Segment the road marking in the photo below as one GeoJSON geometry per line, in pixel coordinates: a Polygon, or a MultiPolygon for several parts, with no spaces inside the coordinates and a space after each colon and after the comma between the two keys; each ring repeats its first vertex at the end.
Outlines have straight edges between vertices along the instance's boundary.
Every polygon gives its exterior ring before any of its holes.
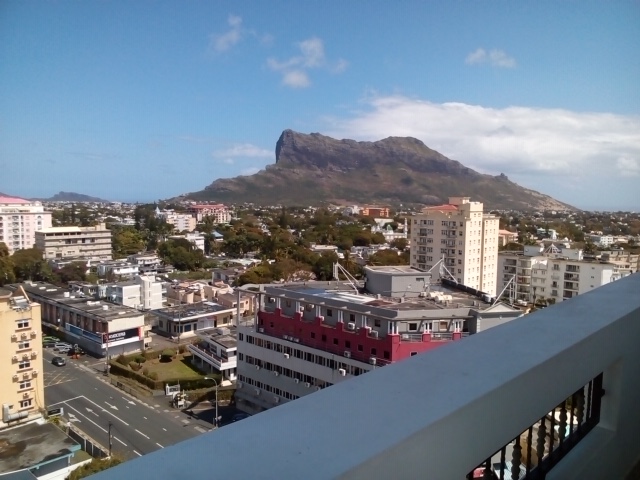
{"type": "Polygon", "coordinates": [[[208,431],[200,427],[197,426],[196,425],[195,430],[201,433],[206,433],[204,432],[208,431]]]}
{"type": "Polygon", "coordinates": [[[48,405],[48,407],[49,407],[60,404],[64,403],[81,398],[84,398],[84,396],[77,396],[66,400],[51,404],[48,405]]]}
{"type": "Polygon", "coordinates": [[[167,429],[163,427],[163,429],[166,433],[167,429]]]}
{"type": "Polygon", "coordinates": [[[157,444],[160,448],[164,448],[162,445],[156,442],[156,446],[157,444]]]}
{"type": "Polygon", "coordinates": [[[86,407],[85,407],[87,411],[88,412],[98,417],[100,416],[91,409],[86,407]]]}
{"type": "Polygon", "coordinates": [[[109,406],[109,407],[113,409],[118,410],[118,408],[114,405],[109,404],[109,403],[105,401],[103,402],[109,406]]]}
{"type": "Polygon", "coordinates": [[[121,440],[115,436],[112,437],[119,442],[126,447],[127,447],[127,444],[126,444],[121,440]]]}
{"type": "Polygon", "coordinates": [[[135,406],[135,402],[131,400],[124,397],[120,397],[124,400],[130,404],[134,404],[135,406]]]}
{"type": "Polygon", "coordinates": [[[132,451],[139,456],[142,456],[140,453],[135,450],[132,451]]]}
{"type": "Polygon", "coordinates": [[[96,403],[89,399],[84,396],[76,397],[78,398],[82,398],[88,402],[99,408],[104,412],[112,416],[124,424],[128,426],[129,426],[129,424],[112,413],[108,411],[96,403]]]}
{"type": "Polygon", "coordinates": [[[140,430],[135,429],[136,432],[148,439],[150,439],[150,437],[139,431],[140,430]]]}
{"type": "Polygon", "coordinates": [[[69,414],[69,418],[70,422],[80,422],[81,424],[81,420],[76,417],[75,415],[71,414],[69,414]]]}
{"type": "Polygon", "coordinates": [[[75,411],[80,415],[82,416],[88,421],[93,424],[105,433],[108,433],[107,430],[87,417],[79,411],[70,405],[66,405],[70,408],[75,411]]]}
{"type": "Polygon", "coordinates": [[[143,416],[143,417],[146,421],[147,419],[148,418],[143,416]]]}

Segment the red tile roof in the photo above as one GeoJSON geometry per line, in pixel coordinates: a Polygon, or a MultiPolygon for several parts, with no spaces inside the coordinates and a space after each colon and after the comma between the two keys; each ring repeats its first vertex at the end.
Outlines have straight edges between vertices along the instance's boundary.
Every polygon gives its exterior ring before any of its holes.
{"type": "Polygon", "coordinates": [[[443,204],[445,205],[436,206],[432,206],[423,208],[423,210],[446,211],[457,211],[458,209],[459,208],[455,205],[449,204],[443,204]]]}

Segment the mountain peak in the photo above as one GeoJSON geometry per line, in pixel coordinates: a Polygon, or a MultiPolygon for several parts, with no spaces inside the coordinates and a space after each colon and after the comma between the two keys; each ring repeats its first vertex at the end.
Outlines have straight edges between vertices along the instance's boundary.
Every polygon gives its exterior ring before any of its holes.
{"type": "Polygon", "coordinates": [[[336,139],[317,133],[304,134],[288,129],[283,131],[276,143],[276,162],[255,175],[216,180],[202,191],[189,194],[188,198],[234,202],[249,202],[267,204],[296,204],[301,205],[356,202],[396,204],[400,203],[431,204],[445,202],[449,196],[468,196],[483,202],[491,209],[561,209],[572,208],[545,195],[524,188],[512,182],[504,175],[494,176],[481,174],[431,149],[418,139],[410,137],[390,137],[374,142],[336,139]]]}

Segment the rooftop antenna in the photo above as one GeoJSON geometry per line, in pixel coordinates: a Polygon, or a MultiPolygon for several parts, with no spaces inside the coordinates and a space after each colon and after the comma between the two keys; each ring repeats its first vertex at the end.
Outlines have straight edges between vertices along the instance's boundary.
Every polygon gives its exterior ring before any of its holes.
{"type": "Polygon", "coordinates": [[[346,278],[347,282],[349,283],[356,293],[359,293],[358,287],[359,283],[342,265],[337,262],[333,264],[333,276],[336,281],[340,281],[339,274],[343,273],[346,278]]]}

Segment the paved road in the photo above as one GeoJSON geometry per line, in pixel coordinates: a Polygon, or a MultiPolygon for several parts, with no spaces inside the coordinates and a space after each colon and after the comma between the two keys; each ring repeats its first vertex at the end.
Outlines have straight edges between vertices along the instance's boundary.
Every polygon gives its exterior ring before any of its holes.
{"type": "Polygon", "coordinates": [[[108,429],[111,422],[112,446],[114,452],[126,458],[134,458],[210,431],[212,424],[169,407],[168,397],[149,397],[145,403],[130,396],[106,382],[104,376],[96,371],[104,363],[90,357],[77,360],[67,359],[67,365],[62,367],[52,366],[51,360],[55,354],[46,349],[43,354],[45,398],[47,407],[63,407],[65,415],[75,426],[106,447],[108,446],[108,429]]]}

